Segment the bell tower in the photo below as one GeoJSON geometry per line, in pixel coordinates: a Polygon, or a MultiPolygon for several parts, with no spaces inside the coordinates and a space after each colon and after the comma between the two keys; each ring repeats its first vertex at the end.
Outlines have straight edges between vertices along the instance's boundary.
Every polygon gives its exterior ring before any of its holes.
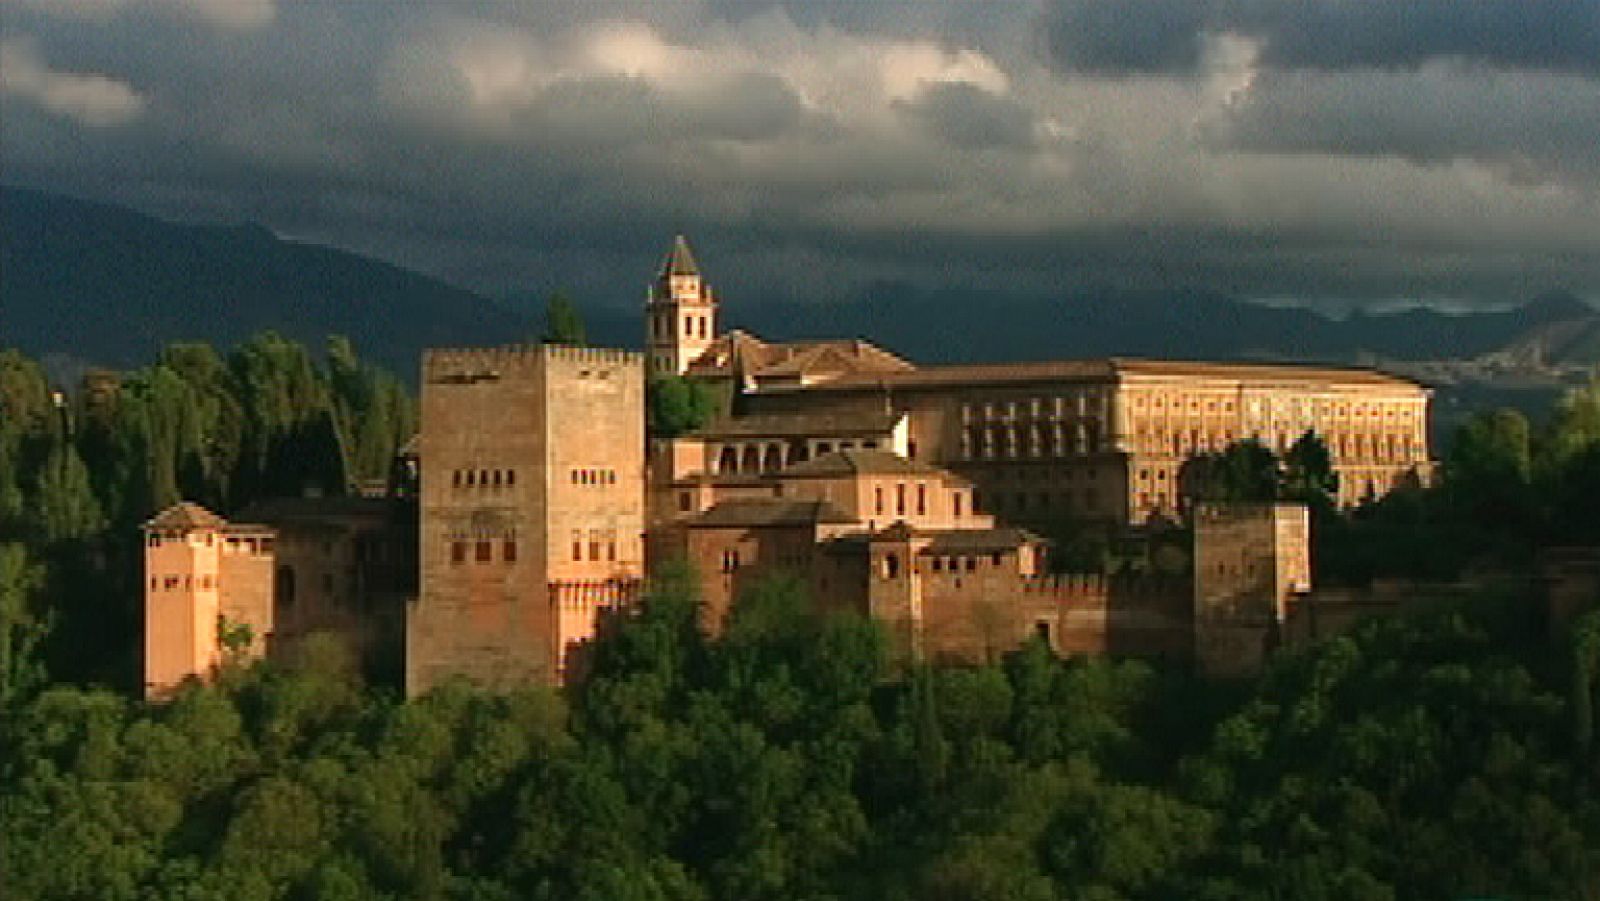
{"type": "Polygon", "coordinates": [[[678,234],[664,259],[655,281],[648,289],[645,320],[649,373],[651,377],[683,374],[691,363],[701,355],[717,337],[717,302],[710,287],[704,282],[685,238],[678,234]]]}

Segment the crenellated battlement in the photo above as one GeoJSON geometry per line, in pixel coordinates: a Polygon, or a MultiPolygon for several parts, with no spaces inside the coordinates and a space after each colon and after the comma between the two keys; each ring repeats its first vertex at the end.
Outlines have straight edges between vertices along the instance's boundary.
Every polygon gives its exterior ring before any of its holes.
{"type": "Polygon", "coordinates": [[[557,364],[591,366],[643,366],[644,356],[642,352],[623,349],[541,344],[519,344],[490,347],[430,348],[423,351],[423,381],[452,381],[471,382],[496,380],[509,372],[513,374],[534,370],[546,361],[557,364]]]}
{"type": "Polygon", "coordinates": [[[1079,573],[1036,575],[1002,575],[967,572],[923,572],[918,573],[924,596],[931,599],[972,595],[989,595],[998,590],[1014,593],[1018,598],[1031,604],[1056,603],[1067,606],[1104,606],[1110,603],[1161,606],[1186,606],[1191,602],[1192,587],[1190,581],[1184,577],[1079,573]]]}
{"type": "Polygon", "coordinates": [[[645,354],[641,352],[623,349],[557,345],[542,345],[549,360],[580,365],[643,365],[645,354]]]}

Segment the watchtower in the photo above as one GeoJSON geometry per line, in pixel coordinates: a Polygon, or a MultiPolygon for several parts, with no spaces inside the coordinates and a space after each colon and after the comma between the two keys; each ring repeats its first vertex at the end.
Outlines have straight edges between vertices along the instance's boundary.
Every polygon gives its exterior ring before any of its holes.
{"type": "Polygon", "coordinates": [[[550,345],[493,349],[430,350],[424,354],[418,451],[420,460],[419,596],[407,614],[406,693],[415,696],[455,674],[494,688],[530,681],[558,682],[569,647],[593,634],[593,616],[580,622],[562,612],[573,593],[562,588],[576,582],[590,587],[582,596],[625,599],[642,576],[644,484],[644,356],[626,351],[550,345]],[[591,587],[617,585],[613,593],[591,587]]]}
{"type": "Polygon", "coordinates": [[[703,279],[685,238],[679,234],[664,258],[656,279],[648,289],[645,319],[649,373],[653,376],[681,375],[717,338],[717,301],[710,287],[703,279]]]}
{"type": "Polygon", "coordinates": [[[147,698],[164,697],[189,678],[209,678],[228,653],[254,659],[266,653],[274,628],[274,530],[263,526],[231,523],[197,504],[183,501],[166,509],[145,524],[145,626],[144,681],[147,698]]]}

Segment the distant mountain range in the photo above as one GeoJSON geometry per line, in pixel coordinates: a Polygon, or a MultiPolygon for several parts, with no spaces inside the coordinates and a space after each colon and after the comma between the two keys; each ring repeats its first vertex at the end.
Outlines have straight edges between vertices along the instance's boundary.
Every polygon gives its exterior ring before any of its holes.
{"type": "MultiPolygon", "coordinates": [[[[0,188],[0,344],[85,363],[118,366],[143,364],[167,340],[204,339],[225,346],[268,327],[319,347],[326,334],[349,334],[363,353],[412,378],[423,347],[507,343],[525,340],[539,331],[537,298],[515,298],[505,303],[357,254],[279,239],[260,226],[219,227],[172,224],[126,209],[28,189],[0,188]]],[[[1547,384],[1600,362],[1600,312],[1573,295],[1550,293],[1508,311],[1455,315],[1425,309],[1333,319],[1307,309],[1268,307],[1205,291],[1150,292],[1094,291],[1051,297],[1000,292],[932,291],[883,282],[848,302],[779,305],[752,298],[726,298],[725,323],[773,338],[863,337],[924,363],[1061,358],[1108,355],[1376,363],[1443,383],[1496,380],[1507,373],[1547,384]]],[[[591,306],[585,310],[591,341],[635,347],[641,335],[638,313],[591,306]]]]}
{"type": "Polygon", "coordinates": [[[1600,312],[1570,294],[1547,294],[1509,311],[1456,315],[1421,308],[1399,313],[1354,315],[1338,320],[1309,309],[1269,307],[1206,291],[1130,292],[1106,290],[1048,298],[1000,293],[924,292],[900,285],[878,285],[859,301],[820,308],[783,307],[727,310],[731,319],[747,323],[754,331],[795,337],[861,335],[918,360],[950,362],[1113,355],[1190,358],[1319,360],[1323,361],[1468,359],[1517,347],[1535,348],[1550,365],[1600,363],[1600,312]]]}
{"type": "Polygon", "coordinates": [[[0,346],[16,346],[34,355],[79,363],[121,367],[147,364],[161,345],[179,339],[201,339],[226,347],[262,330],[274,329],[319,350],[330,333],[351,336],[359,352],[413,379],[424,347],[507,343],[526,339],[534,327],[527,319],[482,296],[422,275],[352,253],[280,239],[261,226],[222,227],[173,224],[127,209],[33,190],[5,187],[0,188],[0,346]]]}

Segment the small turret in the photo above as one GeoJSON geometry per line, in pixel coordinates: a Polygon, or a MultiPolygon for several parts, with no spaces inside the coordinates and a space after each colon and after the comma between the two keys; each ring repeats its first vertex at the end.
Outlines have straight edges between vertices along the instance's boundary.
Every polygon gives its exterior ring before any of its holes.
{"type": "Polygon", "coordinates": [[[653,375],[681,375],[717,338],[717,302],[711,289],[703,280],[693,254],[685,237],[678,234],[663,260],[655,281],[648,290],[645,318],[649,373],[653,375]]]}

